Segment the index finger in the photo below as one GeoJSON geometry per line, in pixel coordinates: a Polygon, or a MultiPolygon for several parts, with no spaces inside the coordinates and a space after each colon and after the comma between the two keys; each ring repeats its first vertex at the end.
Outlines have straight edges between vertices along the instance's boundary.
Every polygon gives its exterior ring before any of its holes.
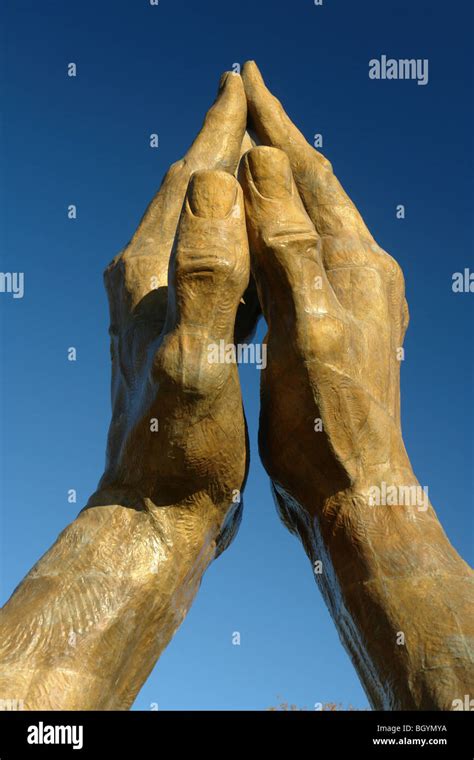
{"type": "Polygon", "coordinates": [[[260,141],[265,145],[276,147],[284,151],[288,156],[296,184],[306,209],[320,236],[345,233],[356,234],[373,244],[373,239],[361,216],[335,176],[330,162],[310,145],[285,112],[281,104],[268,89],[255,62],[249,61],[243,67],[242,76],[246,93],[251,123],[260,141]]]}
{"type": "Polygon", "coordinates": [[[222,170],[233,174],[238,164],[247,121],[247,105],[242,81],[239,75],[231,72],[222,75],[216,100],[206,115],[202,129],[183,158],[171,166],[164,178],[158,191],[148,206],[134,234],[125,249],[109,264],[104,273],[106,286],[109,294],[122,294],[117,298],[111,298],[111,303],[117,300],[121,307],[111,306],[113,324],[118,323],[140,304],[153,313],[159,324],[163,322],[166,304],[165,291],[167,284],[169,259],[183,202],[191,175],[198,170],[222,170]],[[156,293],[152,303],[144,299],[152,288],[156,293]]]}
{"type": "Polygon", "coordinates": [[[204,170],[221,170],[234,174],[238,163],[247,120],[247,107],[244,89],[240,75],[233,72],[225,72],[221,78],[218,93],[215,101],[207,113],[202,128],[182,160],[173,164],[165,176],[158,192],[148,207],[131,242],[135,242],[137,238],[159,237],[160,241],[172,244],[180,212],[190,177],[194,172],[204,170]]]}
{"type": "Polygon", "coordinates": [[[264,145],[276,147],[285,152],[289,159],[295,182],[307,212],[322,241],[322,260],[330,283],[342,305],[354,313],[363,314],[365,307],[365,300],[359,297],[359,293],[374,293],[378,288],[379,298],[373,298],[373,305],[383,314],[387,298],[399,342],[402,341],[408,321],[408,314],[404,292],[404,281],[402,272],[396,261],[378,246],[357,209],[335,176],[330,162],[310,145],[285,112],[281,104],[267,88],[255,62],[251,61],[244,65],[242,75],[247,98],[250,122],[260,140],[264,145]],[[360,283],[359,291],[354,285],[355,281],[360,283]]]}

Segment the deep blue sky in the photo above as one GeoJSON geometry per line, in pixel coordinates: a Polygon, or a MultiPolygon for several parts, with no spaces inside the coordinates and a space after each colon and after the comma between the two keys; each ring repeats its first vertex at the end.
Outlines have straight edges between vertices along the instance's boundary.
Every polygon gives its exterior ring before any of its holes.
{"type": "MultiPolygon", "coordinates": [[[[0,293],[2,414],[1,602],[5,601],[21,578],[86,501],[101,476],[110,410],[109,385],[108,314],[101,270],[129,238],[169,164],[185,153],[214,97],[221,72],[252,57],[305,136],[323,133],[325,153],[380,244],[398,259],[405,272],[411,317],[402,372],[403,422],[406,444],[420,482],[429,486],[431,499],[454,546],[472,563],[473,423],[473,294],[452,294],[451,274],[474,265],[472,254],[472,13],[469,2],[413,0],[325,0],[321,8],[309,0],[212,1],[164,0],[155,8],[145,0],[25,0],[4,2],[7,30],[0,43],[3,102],[0,270],[25,272],[25,296],[21,301],[0,293]],[[383,54],[396,58],[428,58],[430,81],[424,88],[411,81],[370,81],[367,61],[383,54]],[[160,148],[154,152],[147,144],[150,132],[159,132],[160,148]],[[78,220],[69,222],[65,213],[71,202],[78,206],[78,220]],[[76,346],[79,360],[71,364],[65,357],[68,346],[76,346]],[[65,76],[69,61],[78,63],[77,79],[65,76]],[[78,505],[66,502],[69,488],[78,489],[78,505]],[[406,205],[406,220],[396,220],[395,206],[406,205]]],[[[259,372],[248,366],[241,374],[253,454],[242,527],[235,543],[208,571],[193,608],[136,701],[137,709],[161,708],[267,708],[281,697],[311,709],[319,700],[364,706],[368,703],[314,583],[310,565],[299,544],[279,523],[256,449],[259,372]],[[232,631],[241,631],[241,647],[231,646],[232,631]]]]}

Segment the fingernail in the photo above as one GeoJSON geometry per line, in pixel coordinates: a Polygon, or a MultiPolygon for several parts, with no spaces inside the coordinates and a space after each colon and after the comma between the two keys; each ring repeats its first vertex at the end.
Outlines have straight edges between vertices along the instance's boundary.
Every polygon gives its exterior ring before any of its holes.
{"type": "Polygon", "coordinates": [[[247,159],[248,167],[254,183],[257,189],[262,196],[272,199],[285,198],[292,192],[292,175],[290,163],[286,154],[282,150],[264,146],[260,146],[250,151],[247,155],[247,159]]]}
{"type": "Polygon", "coordinates": [[[237,185],[236,181],[232,175],[219,171],[200,171],[193,174],[190,183],[188,193],[188,200],[191,210],[195,216],[212,219],[223,219],[229,215],[236,201],[237,185]]]}

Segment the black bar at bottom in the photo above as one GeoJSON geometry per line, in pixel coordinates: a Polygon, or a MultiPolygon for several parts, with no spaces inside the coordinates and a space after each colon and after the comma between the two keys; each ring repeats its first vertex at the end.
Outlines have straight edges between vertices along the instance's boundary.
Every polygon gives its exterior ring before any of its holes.
{"type": "Polygon", "coordinates": [[[329,749],[337,758],[344,752],[349,757],[360,753],[362,757],[452,758],[456,760],[474,759],[473,722],[471,712],[312,712],[308,711],[280,712],[168,712],[20,712],[0,712],[0,760],[14,760],[25,757],[87,757],[131,757],[136,760],[137,754],[158,757],[175,751],[180,757],[186,752],[207,751],[222,754],[241,750],[244,758],[261,742],[265,747],[265,756],[289,743],[294,745],[294,755],[302,753],[307,741],[312,755],[325,760],[329,749]]]}

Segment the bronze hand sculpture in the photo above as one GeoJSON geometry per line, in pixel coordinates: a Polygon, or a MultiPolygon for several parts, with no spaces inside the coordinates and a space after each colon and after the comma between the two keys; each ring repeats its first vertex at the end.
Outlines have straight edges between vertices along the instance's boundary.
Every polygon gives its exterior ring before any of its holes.
{"type": "MultiPolygon", "coordinates": [[[[249,259],[242,191],[234,176],[245,136],[246,102],[241,77],[225,74],[217,99],[206,118],[204,126],[185,158],[171,167],[129,244],[106,270],[105,279],[110,301],[113,415],[109,433],[106,472],[86,507],[24,579],[1,612],[0,695],[23,700],[25,709],[128,709],[163,650],[186,615],[208,564],[230,542],[240,520],[242,491],[247,469],[246,431],[236,364],[208,364],[208,344],[221,340],[233,342],[236,313],[249,280],[249,259]]],[[[239,323],[248,323],[249,301],[241,310],[239,323]]]]}
{"type": "Polygon", "coordinates": [[[229,544],[238,526],[248,462],[246,434],[236,365],[208,363],[208,345],[242,339],[253,331],[259,310],[254,283],[268,326],[268,367],[262,371],[260,449],[284,523],[301,538],[311,562],[321,565],[316,576],[343,643],[349,652],[373,706],[379,709],[450,709],[454,699],[472,691],[472,616],[468,606],[473,573],[450,545],[431,507],[404,499],[418,486],[404,447],[400,424],[399,355],[408,321],[403,275],[397,263],[376,244],[356,209],[336,179],[328,161],[309,146],[266,87],[254,63],[248,63],[241,77],[227,73],[201,132],[183,160],[172,166],[128,246],[105,271],[111,317],[113,415],[109,435],[106,472],[87,506],[25,578],[1,612],[0,696],[22,698],[27,709],[127,709],[189,608],[207,565],[229,544]],[[371,493],[389,488],[401,498],[393,504],[373,505],[371,493]],[[250,125],[260,145],[254,148],[246,133],[248,107],[250,125]],[[239,181],[234,177],[241,155],[239,181]]]}
{"type": "Polygon", "coordinates": [[[403,443],[400,423],[399,356],[408,320],[402,271],[396,262],[376,244],[358,212],[333,173],[330,163],[308,144],[264,84],[256,65],[250,61],[242,70],[251,124],[263,146],[248,152],[241,166],[253,270],[268,329],[268,369],[262,374],[260,448],[284,522],[300,536],[311,561],[323,563],[317,579],[340,636],[349,653],[373,707],[377,709],[452,709],[452,701],[472,692],[474,681],[472,591],[474,574],[451,546],[431,506],[417,498],[419,487],[403,443]],[[400,495],[388,504],[371,504],[372,494],[378,492],[400,495]]]}

